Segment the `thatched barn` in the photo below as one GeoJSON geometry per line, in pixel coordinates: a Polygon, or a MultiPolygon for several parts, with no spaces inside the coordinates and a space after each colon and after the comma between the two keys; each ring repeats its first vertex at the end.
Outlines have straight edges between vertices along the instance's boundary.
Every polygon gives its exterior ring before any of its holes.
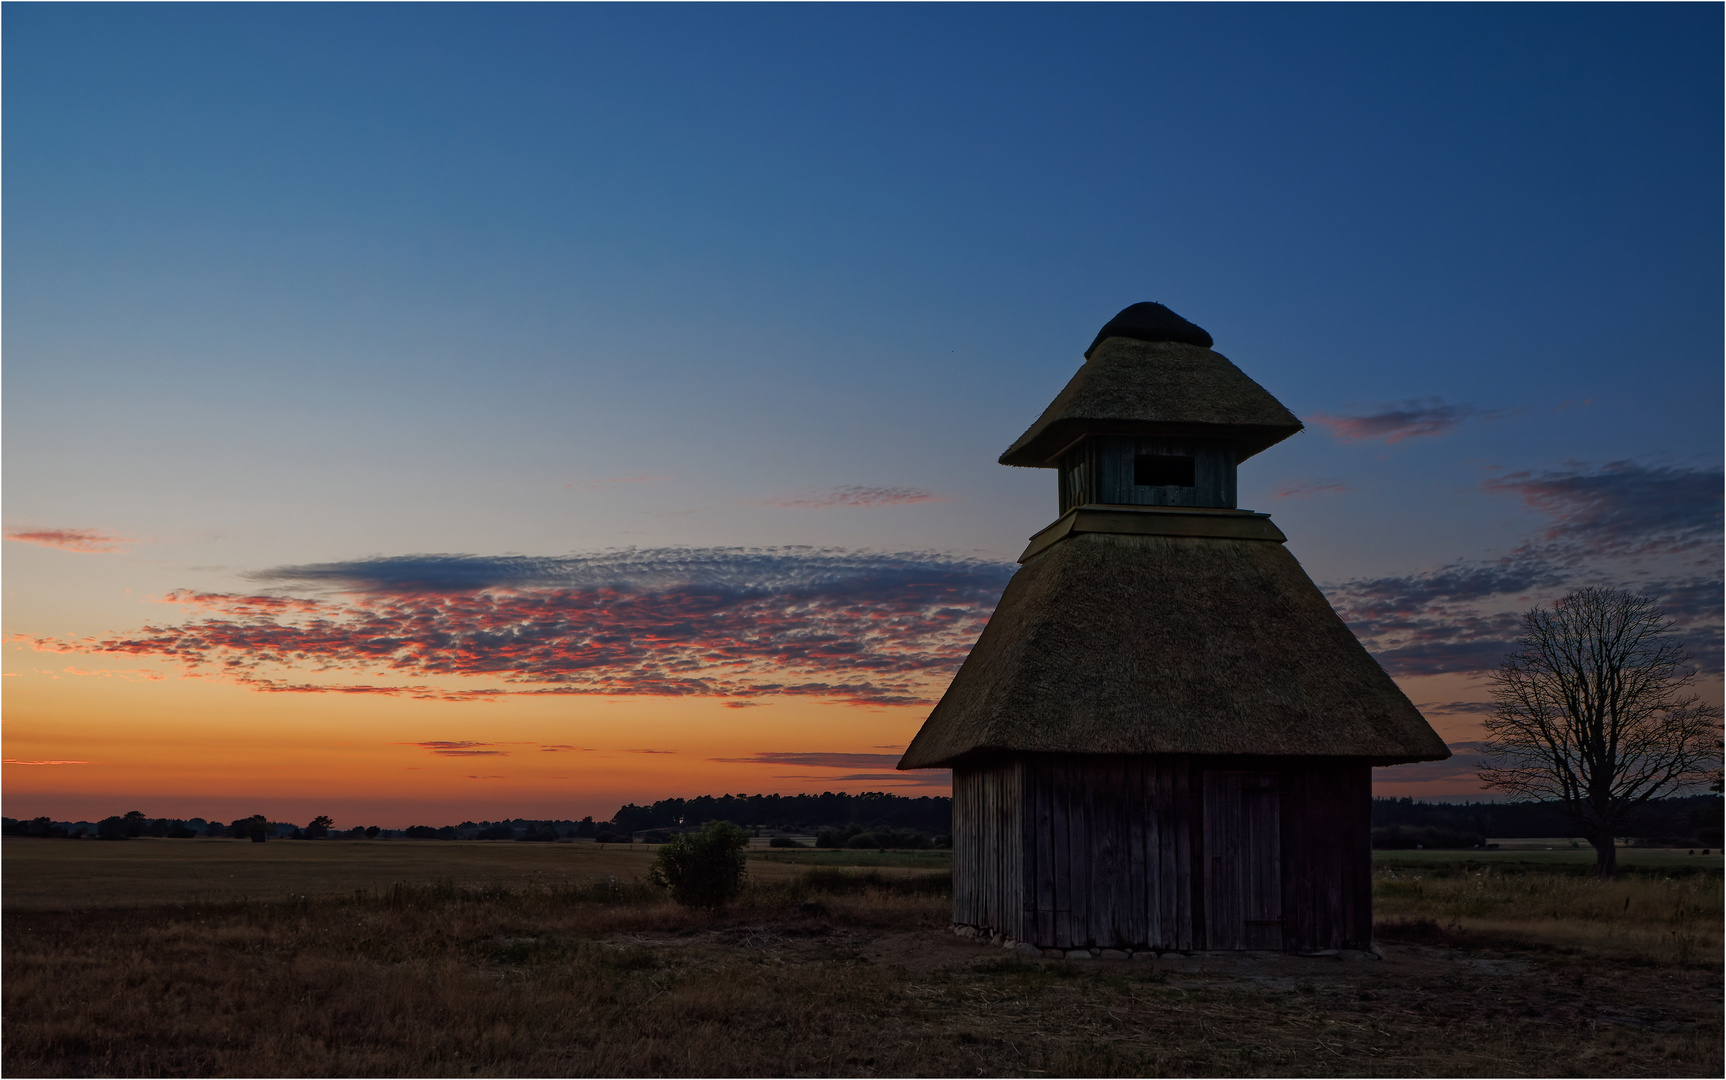
{"type": "Polygon", "coordinates": [[[1370,768],[1449,757],[1445,743],[1351,633],[1284,545],[1285,537],[1265,514],[1235,508],[1235,467],[1303,427],[1276,399],[1211,347],[1211,336],[1159,304],[1135,304],[1103,327],[1076,376],[1000,460],[1005,465],[1059,470],[1059,517],[1032,538],[987,627],[899,764],[900,769],[951,768],[953,776],[955,928],[1046,949],[1317,951],[1371,946],[1370,768]]]}

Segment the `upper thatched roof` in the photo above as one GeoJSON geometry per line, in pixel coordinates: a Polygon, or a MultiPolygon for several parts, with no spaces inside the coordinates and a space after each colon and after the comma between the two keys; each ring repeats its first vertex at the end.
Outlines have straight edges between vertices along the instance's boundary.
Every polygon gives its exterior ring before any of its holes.
{"type": "Polygon", "coordinates": [[[1142,302],[1130,305],[1105,324],[1084,354],[1087,360],[1100,344],[1109,337],[1118,336],[1146,342],[1182,342],[1209,349],[1213,346],[1213,339],[1207,331],[1187,320],[1160,303],[1142,302]]]}
{"type": "Polygon", "coordinates": [[[1195,344],[1178,341],[1141,341],[1115,334],[1094,345],[1086,362],[1039,418],[1000,458],[1001,464],[1030,467],[1053,467],[1059,454],[1082,434],[1190,435],[1233,441],[1240,461],[1298,432],[1304,425],[1278,401],[1221,354],[1195,344]]]}
{"type": "Polygon", "coordinates": [[[1012,579],[980,639],[899,764],[900,769],[943,767],[968,754],[991,751],[1359,756],[1384,764],[1448,758],[1449,750],[1408,699],[1365,650],[1281,543],[1262,540],[1087,533],[1066,538],[1030,560],[1012,579]]]}

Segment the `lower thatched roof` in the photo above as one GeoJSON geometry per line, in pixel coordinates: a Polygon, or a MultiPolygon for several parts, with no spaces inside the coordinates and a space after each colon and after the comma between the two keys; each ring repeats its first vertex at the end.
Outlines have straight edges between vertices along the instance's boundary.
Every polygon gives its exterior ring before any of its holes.
{"type": "Polygon", "coordinates": [[[1029,560],[1012,579],[980,639],[899,764],[900,769],[943,767],[968,754],[992,751],[1360,756],[1384,764],[1448,758],[1449,750],[1414,706],[1356,639],[1282,543],[1263,540],[1085,533],[1063,540],[1029,560]]]}

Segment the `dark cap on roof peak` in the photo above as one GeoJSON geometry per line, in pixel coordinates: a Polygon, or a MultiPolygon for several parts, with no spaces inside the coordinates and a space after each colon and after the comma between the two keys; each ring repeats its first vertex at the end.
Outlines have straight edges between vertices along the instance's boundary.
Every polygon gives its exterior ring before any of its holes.
{"type": "Polygon", "coordinates": [[[1087,359],[1105,339],[1115,336],[1149,342],[1175,342],[1189,344],[1208,349],[1213,346],[1213,339],[1205,330],[1190,322],[1160,303],[1140,302],[1125,308],[1103,327],[1085,353],[1087,359]]]}

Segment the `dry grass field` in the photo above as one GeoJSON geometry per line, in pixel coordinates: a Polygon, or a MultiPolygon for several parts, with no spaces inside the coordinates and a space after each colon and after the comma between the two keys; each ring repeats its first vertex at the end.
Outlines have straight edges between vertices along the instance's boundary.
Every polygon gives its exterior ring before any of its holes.
{"type": "Polygon", "coordinates": [[[155,841],[5,841],[3,1067],[9,1076],[44,1075],[1721,1075],[1721,876],[1714,865],[1643,869],[1601,887],[1570,867],[1501,860],[1388,861],[1379,874],[1382,962],[1276,956],[1192,956],[1120,963],[1014,959],[948,935],[944,874],[916,864],[847,869],[752,858],[752,885],[742,902],[718,915],[677,909],[638,883],[647,853],[571,844],[155,841]]]}

